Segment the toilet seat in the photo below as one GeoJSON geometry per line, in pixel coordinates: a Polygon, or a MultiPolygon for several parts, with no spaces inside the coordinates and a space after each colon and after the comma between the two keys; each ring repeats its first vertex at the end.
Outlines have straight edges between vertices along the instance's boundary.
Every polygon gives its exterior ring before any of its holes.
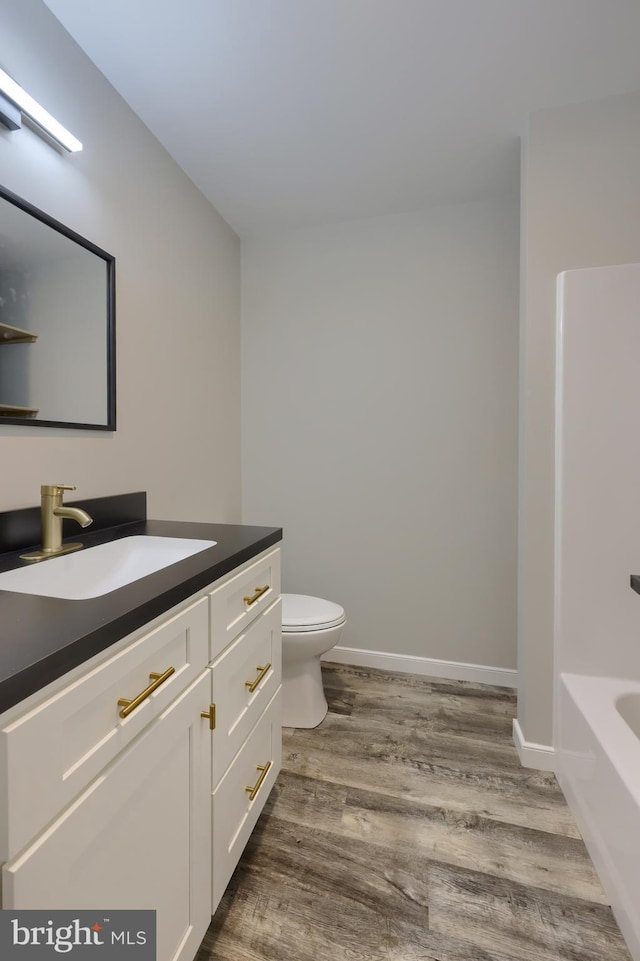
{"type": "Polygon", "coordinates": [[[282,627],[283,633],[296,633],[325,630],[342,625],[346,619],[344,609],[336,603],[319,598],[306,595],[284,593],[282,596],[282,627]]]}

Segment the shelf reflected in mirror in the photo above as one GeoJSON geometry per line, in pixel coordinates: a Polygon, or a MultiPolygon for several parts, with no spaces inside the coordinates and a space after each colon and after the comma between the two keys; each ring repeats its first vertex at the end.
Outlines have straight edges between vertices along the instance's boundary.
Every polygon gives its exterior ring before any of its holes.
{"type": "Polygon", "coordinates": [[[4,188],[0,188],[0,426],[16,424],[115,431],[116,421],[115,378],[115,257],[4,188]]]}

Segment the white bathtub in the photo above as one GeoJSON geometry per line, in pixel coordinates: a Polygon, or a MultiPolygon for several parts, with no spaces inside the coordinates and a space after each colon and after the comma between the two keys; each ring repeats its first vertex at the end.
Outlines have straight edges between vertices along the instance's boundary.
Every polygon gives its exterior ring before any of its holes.
{"type": "Polygon", "coordinates": [[[592,857],[634,961],[640,961],[640,682],[561,673],[558,681],[557,776],[592,857]]]}

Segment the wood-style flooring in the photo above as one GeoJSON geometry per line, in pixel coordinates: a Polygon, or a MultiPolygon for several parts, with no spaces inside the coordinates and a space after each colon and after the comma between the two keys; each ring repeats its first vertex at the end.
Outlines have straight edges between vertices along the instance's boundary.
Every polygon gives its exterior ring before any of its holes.
{"type": "Polygon", "coordinates": [[[629,956],[588,855],[553,774],[521,768],[512,740],[516,696],[514,690],[329,664],[322,667],[330,713],[316,730],[285,730],[282,771],[200,949],[197,961],[627,961],[629,956]]]}

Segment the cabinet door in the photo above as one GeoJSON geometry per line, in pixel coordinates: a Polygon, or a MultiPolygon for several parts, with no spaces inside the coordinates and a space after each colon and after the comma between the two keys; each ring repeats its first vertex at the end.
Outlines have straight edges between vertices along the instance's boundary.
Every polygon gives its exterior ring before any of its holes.
{"type": "Polygon", "coordinates": [[[16,858],[3,867],[3,907],[51,909],[144,908],[157,910],[157,961],[192,961],[208,926],[211,912],[210,731],[200,712],[209,706],[210,678],[208,671],[184,691],[69,807],[16,858]]]}

